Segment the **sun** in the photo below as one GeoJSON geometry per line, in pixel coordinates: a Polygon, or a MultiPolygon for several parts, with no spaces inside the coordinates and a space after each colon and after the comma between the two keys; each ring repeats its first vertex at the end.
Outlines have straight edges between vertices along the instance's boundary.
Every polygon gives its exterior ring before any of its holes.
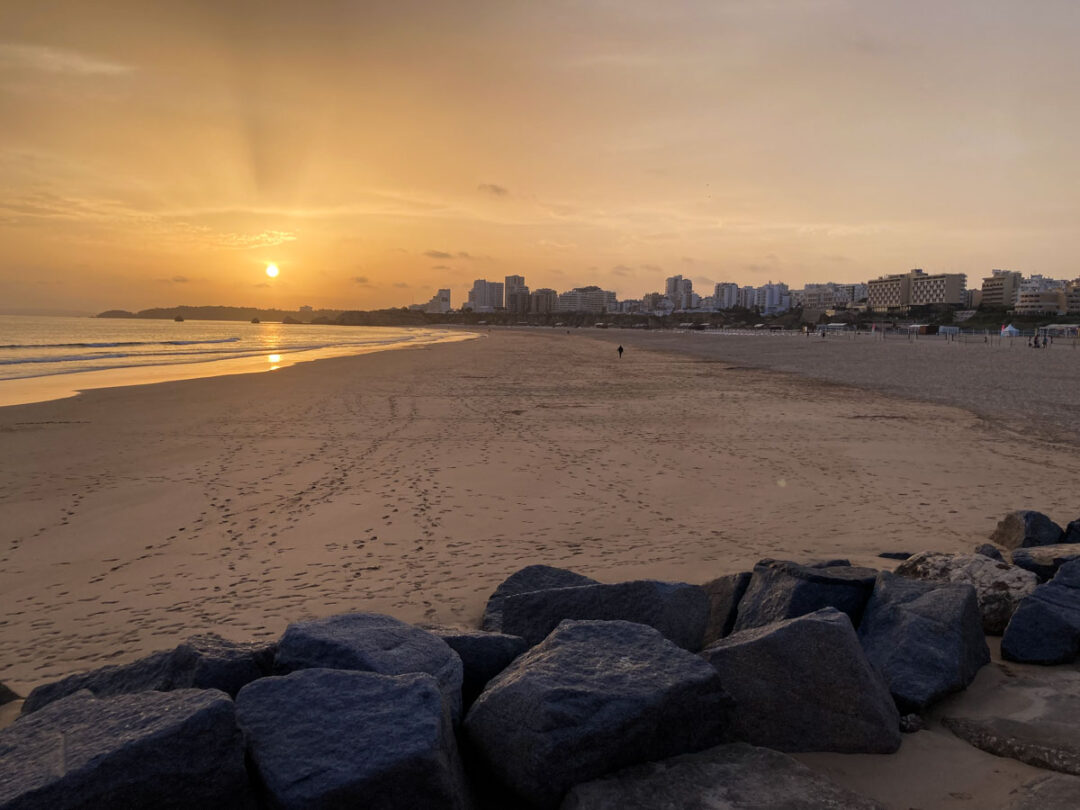
{"type": "Polygon", "coordinates": [[[265,271],[267,276],[271,278],[275,278],[279,275],[279,271],[278,267],[274,264],[268,264],[265,271]]]}

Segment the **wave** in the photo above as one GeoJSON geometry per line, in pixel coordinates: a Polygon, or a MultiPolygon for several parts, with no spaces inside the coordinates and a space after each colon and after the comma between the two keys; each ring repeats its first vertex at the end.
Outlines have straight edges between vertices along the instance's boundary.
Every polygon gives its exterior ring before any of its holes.
{"type": "Polygon", "coordinates": [[[111,348],[145,346],[173,346],[234,343],[240,341],[241,337],[230,337],[228,338],[197,340],[143,341],[111,342],[89,342],[67,343],[12,344],[0,345],[0,350],[29,349],[89,348],[111,348]]]}

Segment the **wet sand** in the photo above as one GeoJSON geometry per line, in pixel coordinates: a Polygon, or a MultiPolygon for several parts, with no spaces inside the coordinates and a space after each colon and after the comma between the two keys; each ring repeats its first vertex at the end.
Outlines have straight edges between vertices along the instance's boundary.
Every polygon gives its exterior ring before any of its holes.
{"type": "MultiPolygon", "coordinates": [[[[856,563],[887,567],[880,551],[967,550],[987,537],[1003,511],[1025,507],[1043,509],[1061,522],[1080,515],[1075,476],[1076,447],[970,411],[755,369],[739,360],[651,351],[636,342],[621,362],[610,344],[592,334],[496,331],[477,341],[300,364],[276,372],[92,391],[73,399],[0,409],[0,680],[19,691],[85,668],[132,659],[209,629],[236,639],[276,637],[289,621],[337,612],[373,609],[408,620],[475,625],[491,589],[513,570],[536,561],[569,567],[607,582],[647,577],[702,582],[769,556],[801,559],[847,556],[856,563]]],[[[825,757],[830,768],[893,807],[991,807],[1028,772],[966,747],[939,728],[908,737],[900,754],[890,758],[825,757]],[[972,756],[985,767],[1008,766],[984,802],[952,798],[972,756]],[[940,779],[913,798],[910,774],[932,766],[940,779]],[[939,761],[960,750],[952,772],[939,761]]]]}

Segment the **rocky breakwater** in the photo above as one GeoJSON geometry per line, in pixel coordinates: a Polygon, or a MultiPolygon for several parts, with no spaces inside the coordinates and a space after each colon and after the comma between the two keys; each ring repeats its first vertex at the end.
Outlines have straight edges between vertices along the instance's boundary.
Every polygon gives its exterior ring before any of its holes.
{"type": "MultiPolygon", "coordinates": [[[[764,560],[752,569],[696,585],[645,580],[610,584],[550,566],[530,566],[513,574],[491,594],[482,629],[415,627],[379,614],[353,613],[292,624],[274,645],[244,645],[204,636],[134,662],[78,675],[33,691],[19,719],[0,732],[0,810],[106,807],[399,808],[652,808],[655,795],[676,795],[684,806],[809,808],[876,807],[785,756],[794,751],[889,753],[900,745],[901,712],[921,712],[945,695],[964,688],[988,659],[978,576],[953,578],[970,560],[916,579],[845,564],[764,560]]],[[[1079,579],[1067,563],[1052,580],[1021,599],[1004,633],[1046,637],[1044,612],[1068,603],[1079,579]]]]}

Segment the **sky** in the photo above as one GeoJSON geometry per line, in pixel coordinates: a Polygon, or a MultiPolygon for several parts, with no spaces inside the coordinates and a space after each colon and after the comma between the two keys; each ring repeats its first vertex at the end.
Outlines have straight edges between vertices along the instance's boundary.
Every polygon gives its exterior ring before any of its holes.
{"type": "Polygon", "coordinates": [[[913,268],[968,273],[970,287],[997,266],[1070,279],[1080,274],[1071,252],[1080,234],[1080,5],[1072,0],[904,0],[591,0],[195,1],[39,0],[0,7],[0,309],[60,308],[82,310],[204,304],[367,309],[423,302],[448,285],[458,306],[474,279],[522,274],[531,288],[600,285],[630,299],[662,288],[665,276],[683,274],[704,294],[717,282],[855,282],[913,268]],[[282,271],[273,281],[263,272],[270,262],[282,271]]]}

